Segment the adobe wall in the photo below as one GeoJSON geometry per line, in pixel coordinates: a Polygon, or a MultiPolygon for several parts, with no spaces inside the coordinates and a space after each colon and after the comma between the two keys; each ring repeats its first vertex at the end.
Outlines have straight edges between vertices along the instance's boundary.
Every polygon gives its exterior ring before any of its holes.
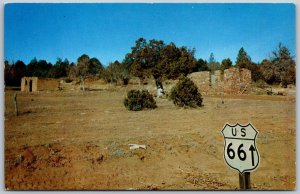
{"type": "Polygon", "coordinates": [[[55,79],[51,79],[34,77],[23,77],[21,80],[21,91],[24,92],[34,92],[39,91],[54,90],[58,90],[59,88],[59,81],[55,79]]]}
{"type": "Polygon", "coordinates": [[[54,79],[50,79],[44,78],[45,79],[39,78],[37,82],[37,87],[38,91],[47,91],[47,90],[49,91],[58,90],[60,85],[58,80],[54,79]]]}
{"type": "Polygon", "coordinates": [[[37,91],[37,84],[38,78],[36,77],[23,77],[21,80],[21,91],[24,92],[33,92],[37,91]]]}

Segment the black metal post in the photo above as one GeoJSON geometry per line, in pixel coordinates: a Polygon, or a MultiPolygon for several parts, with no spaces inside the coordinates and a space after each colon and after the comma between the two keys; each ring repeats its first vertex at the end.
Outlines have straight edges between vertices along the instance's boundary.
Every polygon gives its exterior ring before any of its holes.
{"type": "Polygon", "coordinates": [[[240,189],[243,190],[249,190],[251,189],[250,182],[250,172],[245,172],[242,174],[239,173],[239,179],[240,189]]]}

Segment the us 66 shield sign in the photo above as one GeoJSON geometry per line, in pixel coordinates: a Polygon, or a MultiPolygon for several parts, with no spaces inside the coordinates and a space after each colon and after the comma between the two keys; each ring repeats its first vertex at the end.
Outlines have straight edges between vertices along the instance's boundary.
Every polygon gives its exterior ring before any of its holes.
{"type": "Polygon", "coordinates": [[[245,126],[238,124],[234,125],[226,124],[223,129],[222,133],[225,139],[224,150],[224,158],[227,164],[232,168],[237,170],[241,173],[248,171],[252,171],[256,169],[259,163],[259,154],[255,143],[256,137],[258,133],[256,129],[250,123],[245,126]]]}

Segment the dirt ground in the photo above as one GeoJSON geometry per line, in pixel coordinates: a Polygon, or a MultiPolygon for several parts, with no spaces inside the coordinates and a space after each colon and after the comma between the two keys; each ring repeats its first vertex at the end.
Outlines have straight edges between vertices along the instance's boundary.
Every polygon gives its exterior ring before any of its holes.
{"type": "Polygon", "coordinates": [[[239,189],[238,172],[231,169],[227,166],[223,158],[224,146],[224,139],[221,131],[225,123],[235,124],[237,122],[244,124],[252,123],[259,131],[256,144],[260,154],[260,164],[256,171],[251,173],[251,188],[257,190],[294,190],[296,183],[296,108],[295,96],[257,96],[253,95],[235,96],[227,96],[223,105],[219,97],[204,96],[204,106],[196,109],[187,109],[175,107],[171,101],[163,98],[156,98],[158,108],[154,110],[132,112],[125,109],[123,101],[129,88],[121,87],[115,90],[67,91],[24,93],[18,92],[19,117],[14,115],[13,95],[15,91],[6,90],[5,96],[5,187],[9,190],[139,190],[234,190],[239,189]],[[146,144],[146,149],[130,150],[128,144],[146,144]]]}

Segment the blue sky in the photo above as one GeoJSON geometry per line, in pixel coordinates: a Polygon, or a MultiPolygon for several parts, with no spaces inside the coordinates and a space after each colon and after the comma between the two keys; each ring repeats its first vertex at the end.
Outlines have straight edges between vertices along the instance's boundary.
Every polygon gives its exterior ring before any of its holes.
{"type": "Polygon", "coordinates": [[[23,60],[27,65],[35,57],[39,59],[44,59],[54,64],[58,57],[75,62],[80,55],[87,54],[91,57],[96,57],[105,65],[116,60],[122,60],[138,38],[142,37],[146,39],[160,39],[167,43],[173,42],[178,46],[185,46],[196,49],[196,58],[209,59],[209,54],[213,52],[216,60],[220,61],[225,58],[229,58],[235,63],[238,50],[243,47],[254,62],[259,62],[263,59],[269,57],[279,42],[288,47],[291,53],[295,55],[296,44],[295,9],[294,4],[205,4],[201,3],[175,4],[134,4],[130,3],[124,4],[107,4],[103,3],[93,4],[46,4],[40,3],[32,4],[17,3],[13,4],[6,4],[4,10],[4,59],[11,61],[23,60]]]}

